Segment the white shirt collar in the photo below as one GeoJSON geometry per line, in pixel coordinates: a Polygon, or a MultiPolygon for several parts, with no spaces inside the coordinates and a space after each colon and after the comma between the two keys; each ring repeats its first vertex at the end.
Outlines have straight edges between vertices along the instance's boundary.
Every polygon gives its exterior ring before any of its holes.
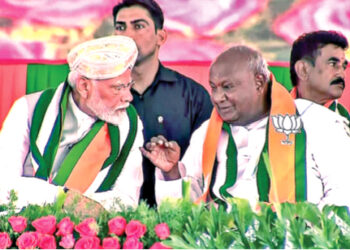
{"type": "Polygon", "coordinates": [[[254,129],[258,129],[264,127],[266,127],[268,120],[268,116],[267,116],[265,117],[264,117],[247,125],[243,126],[230,125],[231,130],[233,133],[237,131],[242,129],[242,128],[249,131],[254,129]]]}

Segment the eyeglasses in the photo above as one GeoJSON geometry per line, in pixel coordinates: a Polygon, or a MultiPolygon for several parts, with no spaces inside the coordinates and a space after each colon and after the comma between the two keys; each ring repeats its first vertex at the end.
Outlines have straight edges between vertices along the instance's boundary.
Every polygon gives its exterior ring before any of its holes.
{"type": "MultiPolygon", "coordinates": [[[[112,85],[112,90],[115,94],[119,93],[122,89],[127,88],[127,89],[131,89],[132,87],[135,83],[135,81],[133,80],[129,82],[130,83],[124,84],[112,85]]],[[[91,81],[93,81],[91,82],[95,84],[99,81],[103,81],[101,80],[94,80],[86,78],[87,79],[91,81]]]]}
{"type": "Polygon", "coordinates": [[[124,88],[128,88],[128,89],[132,88],[132,87],[135,83],[135,81],[131,80],[133,81],[128,82],[130,83],[124,84],[119,84],[113,87],[116,91],[119,91],[123,89],[124,88]]]}

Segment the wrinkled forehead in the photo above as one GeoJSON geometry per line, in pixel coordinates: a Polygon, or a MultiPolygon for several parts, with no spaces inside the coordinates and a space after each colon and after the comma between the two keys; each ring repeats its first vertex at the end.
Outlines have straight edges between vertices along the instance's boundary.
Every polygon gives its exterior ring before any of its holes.
{"type": "Polygon", "coordinates": [[[236,73],[245,71],[249,69],[248,61],[246,59],[242,58],[242,60],[233,58],[218,58],[218,60],[214,61],[210,68],[209,73],[209,77],[212,78],[216,77],[214,78],[221,77],[219,78],[226,77],[232,75],[236,73]]]}

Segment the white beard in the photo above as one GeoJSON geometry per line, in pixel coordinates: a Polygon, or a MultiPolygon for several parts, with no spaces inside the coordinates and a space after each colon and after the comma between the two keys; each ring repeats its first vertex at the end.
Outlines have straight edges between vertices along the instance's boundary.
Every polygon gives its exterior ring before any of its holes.
{"type": "Polygon", "coordinates": [[[99,119],[116,126],[119,126],[126,118],[127,120],[127,114],[125,110],[125,109],[121,110],[117,110],[112,112],[105,111],[107,112],[96,113],[96,115],[99,119]]]}
{"type": "Polygon", "coordinates": [[[127,114],[125,109],[130,105],[125,105],[112,110],[107,108],[103,103],[98,93],[99,92],[94,91],[92,95],[90,100],[86,103],[87,106],[99,119],[111,124],[118,126],[122,123],[127,119],[127,114]]]}

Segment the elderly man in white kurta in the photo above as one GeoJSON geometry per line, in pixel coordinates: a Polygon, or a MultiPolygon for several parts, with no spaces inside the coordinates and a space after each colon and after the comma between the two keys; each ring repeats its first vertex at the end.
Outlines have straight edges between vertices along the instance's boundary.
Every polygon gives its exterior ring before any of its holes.
{"type": "Polygon", "coordinates": [[[350,198],[347,194],[350,187],[348,179],[350,175],[350,156],[349,152],[350,140],[343,117],[315,103],[301,99],[294,101],[286,90],[270,76],[266,63],[258,52],[245,46],[234,46],[221,54],[213,63],[210,69],[210,83],[214,108],[211,118],[192,135],[190,146],[179,163],[179,149],[176,143],[167,141],[161,136],[153,138],[141,152],[158,166],[156,187],[158,202],[165,197],[181,197],[183,179],[191,180],[191,196],[194,201],[213,201],[218,204],[227,205],[227,199],[231,197],[247,198],[253,207],[259,202],[287,202],[308,201],[319,205],[330,204],[350,206],[350,198]]]}
{"type": "Polygon", "coordinates": [[[130,90],[132,85],[131,70],[137,57],[137,49],[133,40],[123,36],[111,36],[85,42],[72,49],[68,55],[68,61],[71,71],[66,82],[62,83],[56,88],[24,96],[15,102],[4,123],[0,135],[0,202],[5,202],[10,189],[16,190],[18,196],[17,207],[22,207],[31,204],[42,204],[54,202],[59,194],[70,189],[101,204],[107,209],[114,205],[116,198],[123,204],[134,206],[138,204],[140,188],[143,181],[142,168],[142,157],[138,148],[143,145],[142,125],[134,108],[130,104],[132,97],[130,90]]]}

